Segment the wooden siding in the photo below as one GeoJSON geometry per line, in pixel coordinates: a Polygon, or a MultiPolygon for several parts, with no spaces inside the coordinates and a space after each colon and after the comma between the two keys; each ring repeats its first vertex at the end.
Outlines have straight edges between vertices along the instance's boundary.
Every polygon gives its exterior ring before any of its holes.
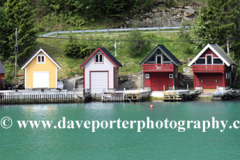
{"type": "Polygon", "coordinates": [[[173,64],[143,64],[143,71],[146,72],[173,72],[174,70],[175,65],[173,64]]]}
{"type": "Polygon", "coordinates": [[[104,54],[103,59],[104,63],[95,63],[94,61],[94,57],[96,56],[92,56],[84,65],[84,84],[86,89],[90,89],[91,85],[90,87],[90,72],[95,71],[93,72],[98,72],[105,71],[109,72],[108,81],[109,88],[114,88],[114,70],[115,66],[104,54]]]}
{"type": "Polygon", "coordinates": [[[204,89],[216,89],[217,85],[219,87],[225,87],[225,75],[221,73],[195,73],[194,76],[194,87],[202,87],[204,89]]]}
{"type": "MultiPolygon", "coordinates": [[[[49,88],[57,88],[57,71],[57,67],[46,55],[45,58],[45,63],[37,63],[37,56],[26,66],[27,71],[26,74],[26,76],[27,82],[25,86],[26,88],[30,87],[31,89],[33,86],[33,72],[49,72],[49,88]]],[[[41,52],[37,55],[41,54],[44,54],[41,52]]]]}
{"type": "Polygon", "coordinates": [[[5,74],[3,73],[0,74],[0,79],[5,79],[5,74]]]}
{"type": "Polygon", "coordinates": [[[207,54],[209,54],[213,56],[214,57],[218,57],[211,49],[207,49],[200,57],[206,57],[207,54]]]}
{"type": "Polygon", "coordinates": [[[225,69],[225,66],[223,65],[193,65],[192,68],[193,72],[196,73],[224,73],[225,69]]]}
{"type": "Polygon", "coordinates": [[[174,79],[169,79],[169,74],[173,74],[173,72],[165,72],[161,73],[157,72],[158,73],[147,73],[145,74],[150,74],[150,79],[145,79],[145,75],[144,73],[145,84],[144,82],[146,88],[147,87],[151,87],[151,90],[163,90],[164,88],[163,86],[165,85],[165,89],[166,91],[169,87],[173,87],[174,83],[174,79]]]}

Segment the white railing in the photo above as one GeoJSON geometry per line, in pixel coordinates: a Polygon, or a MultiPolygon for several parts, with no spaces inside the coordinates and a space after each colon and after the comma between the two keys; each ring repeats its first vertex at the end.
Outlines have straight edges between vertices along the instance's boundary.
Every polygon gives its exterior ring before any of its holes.
{"type": "MultiPolygon", "coordinates": [[[[182,26],[177,26],[175,27],[154,27],[138,28],[124,28],[108,29],[104,29],[88,30],[82,30],[66,31],[57,31],[48,33],[41,35],[37,36],[40,37],[50,37],[54,36],[58,37],[59,34],[66,34],[77,33],[81,33],[83,35],[85,33],[93,33],[95,34],[101,32],[101,33],[118,32],[124,32],[134,30],[134,29],[144,31],[153,31],[168,30],[178,30],[182,28],[182,26]]],[[[183,28],[191,28],[191,26],[186,26],[183,28]]],[[[164,31],[166,32],[168,31],[164,31]]]]}

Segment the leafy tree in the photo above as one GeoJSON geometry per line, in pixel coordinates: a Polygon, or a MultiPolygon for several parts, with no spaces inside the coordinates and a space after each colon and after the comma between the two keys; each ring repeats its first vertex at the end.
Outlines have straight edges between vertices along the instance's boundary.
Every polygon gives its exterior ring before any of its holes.
{"type": "Polygon", "coordinates": [[[18,29],[18,58],[19,62],[24,62],[28,57],[32,48],[35,46],[36,42],[36,30],[34,27],[34,19],[35,13],[34,15],[34,10],[31,6],[31,5],[30,1],[26,0],[8,0],[6,4],[6,9],[5,9],[7,24],[8,25],[7,30],[8,41],[7,46],[7,51],[6,51],[5,58],[8,58],[13,61],[14,59],[14,55],[13,50],[14,52],[15,36],[15,29],[13,28],[17,27],[18,29]]]}

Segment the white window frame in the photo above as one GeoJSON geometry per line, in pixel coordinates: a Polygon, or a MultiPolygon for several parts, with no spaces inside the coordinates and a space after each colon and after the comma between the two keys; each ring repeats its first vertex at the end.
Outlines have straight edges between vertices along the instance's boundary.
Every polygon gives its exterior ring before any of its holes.
{"type": "Polygon", "coordinates": [[[169,79],[173,79],[173,74],[171,72],[169,75],[169,79]]]}
{"type": "Polygon", "coordinates": [[[37,56],[37,64],[45,64],[46,60],[46,56],[41,54],[37,56]],[[44,57],[44,62],[42,62],[42,57],[44,57]],[[41,62],[38,61],[39,57],[41,57],[40,60],[41,62]]]}
{"type": "Polygon", "coordinates": [[[220,59],[221,60],[219,57],[212,57],[212,65],[223,65],[225,63],[222,61],[222,64],[214,64],[214,59],[220,59]]]}
{"type": "Polygon", "coordinates": [[[213,55],[211,54],[206,54],[205,58],[206,56],[205,61],[205,65],[212,65],[213,63],[213,55]],[[211,64],[207,64],[207,56],[211,56],[211,64]]]}
{"type": "Polygon", "coordinates": [[[150,74],[145,74],[145,79],[150,79],[150,74]]]}
{"type": "Polygon", "coordinates": [[[97,54],[95,56],[94,62],[95,60],[95,63],[99,64],[103,64],[104,62],[103,58],[103,54],[97,54]],[[102,62],[96,62],[96,58],[98,55],[98,61],[100,61],[100,55],[102,56],[102,62]]]}

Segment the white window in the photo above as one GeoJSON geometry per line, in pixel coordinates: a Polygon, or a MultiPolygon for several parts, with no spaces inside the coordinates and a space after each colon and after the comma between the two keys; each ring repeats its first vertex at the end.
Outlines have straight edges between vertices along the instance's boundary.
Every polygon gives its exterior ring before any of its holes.
{"type": "Polygon", "coordinates": [[[150,74],[145,74],[145,79],[150,79],[150,74]]]}
{"type": "Polygon", "coordinates": [[[103,63],[103,55],[101,54],[96,54],[95,57],[95,63],[103,63]]]}
{"type": "Polygon", "coordinates": [[[169,79],[173,79],[173,74],[169,74],[169,79]]]}
{"type": "Polygon", "coordinates": [[[37,58],[37,63],[45,63],[45,55],[38,55],[37,58]]]}

